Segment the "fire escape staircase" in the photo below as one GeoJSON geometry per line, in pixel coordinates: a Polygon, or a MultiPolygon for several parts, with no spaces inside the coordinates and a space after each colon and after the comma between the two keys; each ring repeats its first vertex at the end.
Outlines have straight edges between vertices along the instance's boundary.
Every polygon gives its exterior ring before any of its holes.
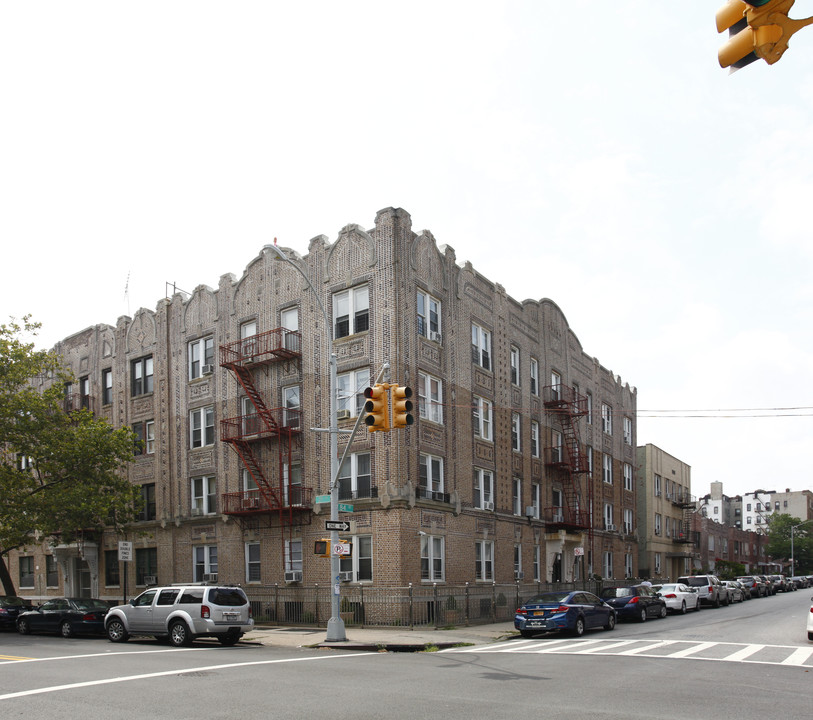
{"type": "Polygon", "coordinates": [[[672,504],[682,509],[682,517],[680,525],[673,536],[673,542],[680,544],[684,544],[699,545],[698,533],[692,530],[692,517],[696,508],[696,498],[687,492],[677,492],[671,498],[672,504]]]}
{"type": "MultiPolygon", "coordinates": [[[[581,530],[590,529],[589,499],[586,506],[582,503],[578,477],[589,472],[588,458],[582,448],[579,437],[577,423],[579,419],[587,414],[587,398],[579,394],[575,389],[562,384],[543,387],[543,400],[545,408],[556,418],[561,429],[562,440],[560,445],[545,448],[545,465],[557,471],[561,482],[563,501],[562,507],[548,507],[544,509],[544,520],[549,529],[581,530]]],[[[588,495],[590,490],[588,482],[588,495]]]]}

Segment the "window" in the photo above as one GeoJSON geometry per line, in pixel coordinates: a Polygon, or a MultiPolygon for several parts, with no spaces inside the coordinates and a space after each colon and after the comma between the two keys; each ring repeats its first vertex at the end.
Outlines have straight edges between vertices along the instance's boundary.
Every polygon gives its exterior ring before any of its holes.
{"type": "Polygon", "coordinates": [[[338,478],[339,490],[339,498],[343,500],[359,498],[368,498],[372,497],[370,453],[354,453],[344,460],[340,469],[338,478]]]}
{"type": "Polygon", "coordinates": [[[613,460],[611,455],[604,453],[602,456],[602,461],[603,481],[607,484],[613,484],[613,460]]]}
{"type": "Polygon", "coordinates": [[[512,508],[514,516],[523,516],[521,482],[521,478],[514,477],[512,480],[512,508]]]}
{"type": "Polygon", "coordinates": [[[483,540],[475,541],[475,579],[481,581],[493,581],[494,548],[494,541],[483,540]]]}
{"type": "Polygon", "coordinates": [[[586,400],[587,411],[586,420],[587,424],[593,424],[593,396],[591,392],[587,391],[585,396],[586,400]]]}
{"type": "Polygon", "coordinates": [[[214,365],[214,344],[213,337],[207,337],[192,341],[188,345],[188,363],[189,379],[194,380],[212,372],[214,365]]]}
{"type": "Polygon", "coordinates": [[[195,409],[190,412],[190,448],[197,448],[214,445],[215,440],[214,423],[214,406],[206,406],[204,407],[195,409]]]}
{"type": "Polygon", "coordinates": [[[214,476],[204,476],[191,479],[191,507],[192,515],[206,515],[215,513],[217,509],[216,480],[214,476]]]}
{"type": "Polygon", "coordinates": [[[662,532],[662,515],[658,513],[655,513],[654,520],[654,535],[660,536],[662,532]]]}
{"type": "Polygon", "coordinates": [[[520,444],[521,430],[521,422],[519,413],[512,413],[511,436],[512,450],[519,452],[521,448],[520,444]]]}
{"type": "Polygon", "coordinates": [[[113,403],[113,392],[112,369],[104,369],[102,372],[102,405],[108,405],[113,403]]]}
{"type": "Polygon", "coordinates": [[[257,354],[258,350],[257,334],[258,330],[256,321],[252,320],[240,324],[241,352],[241,357],[250,360],[257,354]]]}
{"type": "Polygon", "coordinates": [[[749,502],[746,507],[746,509],[749,513],[752,509],[752,506],[749,502]]]}
{"type": "Polygon", "coordinates": [[[661,482],[662,480],[661,476],[655,473],[654,478],[654,496],[658,497],[661,496],[662,488],[661,482]]]}
{"type": "Polygon", "coordinates": [[[632,420],[627,417],[623,417],[623,440],[626,445],[632,445],[632,420]]]}
{"type": "Polygon", "coordinates": [[[492,406],[491,402],[478,396],[473,396],[473,410],[472,421],[475,436],[488,441],[492,441],[492,406]]]}
{"type": "Polygon", "coordinates": [[[281,310],[280,317],[280,325],[283,330],[283,346],[287,349],[297,352],[301,352],[301,337],[298,333],[299,329],[299,309],[296,307],[281,310]]]}
{"type": "Polygon", "coordinates": [[[156,519],[156,506],[155,483],[140,485],[140,494],[142,503],[142,507],[137,517],[138,521],[150,521],[156,519]]]}
{"type": "Polygon", "coordinates": [[[531,455],[536,458],[540,457],[539,432],[539,423],[536,421],[531,421],[531,435],[530,439],[531,445],[531,455]]]}
{"type": "Polygon", "coordinates": [[[533,517],[536,519],[540,519],[541,499],[541,488],[539,483],[532,483],[532,504],[534,509],[534,513],[533,517]]]}
{"type": "Polygon", "coordinates": [[[603,578],[607,579],[611,579],[613,576],[613,553],[610,551],[603,551],[603,578]]]}
{"type": "Polygon", "coordinates": [[[419,407],[420,418],[440,424],[443,424],[442,389],[442,381],[430,375],[419,372],[418,383],[419,407]]]}
{"type": "Polygon", "coordinates": [[[261,567],[260,542],[245,543],[245,571],[246,583],[261,582],[261,567]]]}
{"type": "Polygon", "coordinates": [[[589,476],[592,478],[594,466],[593,468],[593,449],[591,445],[586,445],[586,453],[588,469],[589,476]]]}
{"type": "Polygon", "coordinates": [[[491,471],[480,469],[475,469],[474,474],[474,508],[493,510],[494,506],[493,499],[493,475],[491,471]]]}
{"type": "Polygon", "coordinates": [[[611,530],[615,527],[614,524],[614,510],[613,505],[609,503],[604,503],[604,520],[605,530],[611,530]]]}
{"type": "Polygon", "coordinates": [[[369,330],[369,289],[367,284],[334,294],[333,299],[334,333],[334,338],[336,339],[369,330]]]}
{"type": "Polygon", "coordinates": [[[559,431],[551,430],[551,434],[552,444],[550,450],[550,461],[554,463],[561,463],[563,460],[563,442],[562,435],[559,431]]]}
{"type": "Polygon", "coordinates": [[[602,403],[601,409],[602,419],[602,426],[604,434],[612,435],[612,408],[610,405],[602,403]]]}
{"type": "Polygon", "coordinates": [[[539,364],[537,359],[531,357],[530,362],[530,384],[531,394],[535,396],[539,396],[539,364]]]}
{"type": "Polygon", "coordinates": [[[56,559],[52,554],[45,555],[46,585],[46,587],[57,587],[59,584],[57,564],[56,559]]]}
{"type": "Polygon", "coordinates": [[[633,509],[623,509],[623,524],[624,534],[629,535],[633,533],[633,509]]]}
{"type": "Polygon", "coordinates": [[[624,559],[625,567],[625,578],[631,578],[633,573],[633,562],[631,553],[625,553],[624,559]]]}
{"type": "Polygon", "coordinates": [[[719,514],[719,506],[715,505],[713,508],[713,514],[715,515],[719,514]]]}
{"type": "Polygon", "coordinates": [[[426,454],[421,454],[419,460],[419,496],[433,499],[444,500],[442,496],[444,492],[443,465],[443,458],[426,454]]]}
{"type": "Polygon", "coordinates": [[[533,579],[536,583],[541,581],[540,571],[541,565],[541,549],[539,545],[535,545],[533,552],[533,579]]]}
{"type": "Polygon", "coordinates": [[[157,577],[157,548],[135,548],[136,570],[136,585],[146,585],[145,577],[152,576],[157,577]]]}
{"type": "Polygon", "coordinates": [[[240,473],[240,478],[241,490],[245,492],[259,489],[253,477],[247,468],[241,468],[240,473]]]}
{"type": "Polygon", "coordinates": [[[425,535],[421,537],[421,580],[441,582],[445,580],[444,561],[444,552],[445,548],[444,537],[439,537],[425,535]]]}
{"type": "Polygon", "coordinates": [[[104,550],[105,584],[106,587],[115,587],[120,585],[120,566],[118,558],[118,550],[104,550]]]}
{"type": "Polygon", "coordinates": [[[147,356],[131,362],[131,396],[136,397],[153,392],[153,356],[147,356]]]}
{"type": "Polygon", "coordinates": [[[135,455],[154,454],[154,420],[149,421],[133,423],[132,430],[136,436],[135,451],[135,455]]]}
{"type": "Polygon", "coordinates": [[[16,463],[17,469],[21,471],[26,470],[33,470],[35,465],[34,460],[31,456],[27,456],[23,454],[17,454],[16,463]]]}
{"type": "Polygon", "coordinates": [[[90,381],[89,377],[85,376],[79,379],[80,399],[80,404],[83,409],[90,409],[90,381]]]}
{"type": "Polygon", "coordinates": [[[300,425],[300,410],[301,406],[300,395],[300,389],[298,385],[283,388],[282,395],[283,406],[285,410],[284,417],[284,426],[297,429],[300,425]]]}
{"type": "Polygon", "coordinates": [[[352,537],[353,551],[352,556],[348,558],[342,557],[340,560],[340,571],[345,572],[353,572],[352,576],[356,582],[371,582],[373,578],[372,553],[372,535],[361,535],[352,537]]]}
{"type": "Polygon", "coordinates": [[[476,324],[472,324],[472,358],[473,362],[487,370],[491,370],[491,362],[490,358],[491,352],[491,333],[482,327],[476,324]]]}
{"type": "Polygon", "coordinates": [[[552,491],[552,507],[554,515],[553,520],[556,522],[561,522],[563,518],[563,494],[561,489],[555,488],[552,491]]]}
{"type": "Polygon", "coordinates": [[[551,375],[551,400],[560,400],[562,391],[562,383],[560,374],[552,370],[551,375]]]}
{"type": "Polygon", "coordinates": [[[437,300],[423,291],[419,290],[417,294],[417,326],[419,335],[440,342],[441,340],[441,303],[437,300]]]}
{"type": "Polygon", "coordinates": [[[298,462],[292,462],[289,467],[288,463],[283,464],[283,484],[284,502],[285,506],[302,506],[304,501],[304,496],[302,490],[302,465],[298,462]]]}
{"type": "Polygon", "coordinates": [[[522,549],[521,544],[514,544],[514,556],[513,558],[514,576],[515,579],[519,579],[523,576],[522,569],[522,549]]]}
{"type": "Polygon", "coordinates": [[[204,581],[204,574],[216,574],[218,571],[217,545],[201,545],[193,547],[193,564],[194,582],[200,582],[204,581]]]}
{"type": "Polygon", "coordinates": [[[370,384],[370,371],[369,367],[337,375],[337,409],[340,417],[356,417],[362,412],[365,401],[364,391],[370,384]]]}
{"type": "Polygon", "coordinates": [[[628,463],[624,463],[623,466],[624,490],[629,491],[633,491],[633,470],[632,465],[628,463]]]}
{"type": "Polygon", "coordinates": [[[672,519],[667,515],[664,519],[665,536],[668,538],[672,536],[672,519]]]}
{"type": "Polygon", "coordinates": [[[511,346],[510,351],[510,364],[511,384],[519,386],[520,384],[520,352],[519,348],[515,346],[511,346]]]}
{"type": "Polygon", "coordinates": [[[285,572],[295,571],[302,572],[303,566],[302,539],[293,539],[289,540],[285,539],[285,572]]]}
{"type": "Polygon", "coordinates": [[[19,588],[32,588],[35,586],[34,575],[34,558],[30,556],[19,558],[19,588]]]}
{"type": "Polygon", "coordinates": [[[662,562],[661,560],[662,556],[660,552],[656,552],[654,555],[654,571],[656,575],[660,575],[662,570],[662,562]]]}

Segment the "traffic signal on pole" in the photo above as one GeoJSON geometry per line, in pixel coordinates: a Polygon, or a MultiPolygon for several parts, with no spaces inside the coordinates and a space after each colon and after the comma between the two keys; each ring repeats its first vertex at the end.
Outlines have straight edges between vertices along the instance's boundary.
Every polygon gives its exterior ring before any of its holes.
{"type": "Polygon", "coordinates": [[[330,557],[331,547],[331,539],[321,539],[315,541],[314,546],[314,555],[321,557],[330,557]]]}
{"type": "Polygon", "coordinates": [[[377,384],[364,390],[364,395],[367,399],[364,406],[366,414],[364,421],[370,432],[379,431],[390,431],[389,414],[389,402],[388,385],[382,384],[377,384]]]}
{"type": "Polygon", "coordinates": [[[394,385],[390,387],[392,399],[392,428],[403,428],[408,426],[414,424],[414,416],[412,415],[413,403],[409,399],[412,395],[412,391],[410,387],[396,386],[394,385]]]}
{"type": "Polygon", "coordinates": [[[777,62],[787,48],[790,37],[804,26],[813,24],[813,17],[799,20],[789,18],[788,14],[795,0],[730,0],[717,11],[716,18],[717,32],[729,31],[729,40],[718,50],[718,59],[721,67],[730,67],[733,72],[761,58],[769,64],[777,62]]]}

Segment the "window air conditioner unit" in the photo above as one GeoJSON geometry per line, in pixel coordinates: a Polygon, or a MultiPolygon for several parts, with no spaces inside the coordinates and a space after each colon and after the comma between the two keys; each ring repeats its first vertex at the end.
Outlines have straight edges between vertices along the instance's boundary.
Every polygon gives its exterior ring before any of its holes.
{"type": "Polygon", "coordinates": [[[341,582],[353,582],[353,571],[343,571],[339,573],[339,578],[341,582]]]}
{"type": "Polygon", "coordinates": [[[218,574],[216,573],[204,573],[202,577],[203,581],[206,582],[217,582],[218,580],[218,574]]]}
{"type": "Polygon", "coordinates": [[[523,580],[524,578],[524,572],[522,571],[515,571],[514,574],[515,580],[523,580]]]}
{"type": "Polygon", "coordinates": [[[214,369],[214,365],[210,364],[206,364],[202,366],[202,375],[209,375],[213,373],[214,369]]]}
{"type": "Polygon", "coordinates": [[[563,515],[561,514],[554,514],[553,516],[553,520],[551,520],[555,523],[562,523],[563,521],[563,515]]]}
{"type": "Polygon", "coordinates": [[[533,518],[537,515],[535,506],[531,505],[532,506],[526,506],[525,509],[525,516],[529,518],[533,518]]]}
{"type": "Polygon", "coordinates": [[[349,419],[351,416],[350,410],[346,409],[342,409],[344,410],[338,410],[337,413],[337,418],[338,420],[349,419]]]}
{"type": "Polygon", "coordinates": [[[284,574],[284,579],[286,583],[302,582],[302,571],[286,571],[284,574]]]}
{"type": "Polygon", "coordinates": [[[483,509],[486,510],[494,510],[494,503],[491,501],[487,501],[483,503],[483,509]]]}
{"type": "Polygon", "coordinates": [[[607,524],[605,529],[609,532],[616,532],[617,528],[618,527],[614,524],[607,524]]]}
{"type": "Polygon", "coordinates": [[[441,343],[442,339],[442,336],[440,332],[434,331],[430,331],[429,334],[429,339],[436,342],[441,343]]]}
{"type": "Polygon", "coordinates": [[[194,516],[202,516],[203,514],[203,509],[199,507],[193,507],[191,510],[191,515],[194,516]]]}
{"type": "Polygon", "coordinates": [[[157,585],[157,576],[149,575],[151,576],[144,576],[144,584],[147,585],[157,585]]]}

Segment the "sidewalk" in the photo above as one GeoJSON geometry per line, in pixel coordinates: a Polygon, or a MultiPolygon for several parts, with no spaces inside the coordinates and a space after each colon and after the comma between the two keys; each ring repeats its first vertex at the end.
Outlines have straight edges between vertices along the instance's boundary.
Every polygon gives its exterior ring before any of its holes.
{"type": "Polygon", "coordinates": [[[446,630],[423,628],[413,630],[398,627],[382,628],[346,628],[346,641],[325,643],[327,629],[272,626],[259,626],[243,637],[242,642],[285,647],[335,648],[343,650],[412,652],[424,650],[427,646],[443,649],[460,645],[480,645],[492,643],[512,636],[515,632],[512,621],[493,624],[459,627],[446,630]]]}

